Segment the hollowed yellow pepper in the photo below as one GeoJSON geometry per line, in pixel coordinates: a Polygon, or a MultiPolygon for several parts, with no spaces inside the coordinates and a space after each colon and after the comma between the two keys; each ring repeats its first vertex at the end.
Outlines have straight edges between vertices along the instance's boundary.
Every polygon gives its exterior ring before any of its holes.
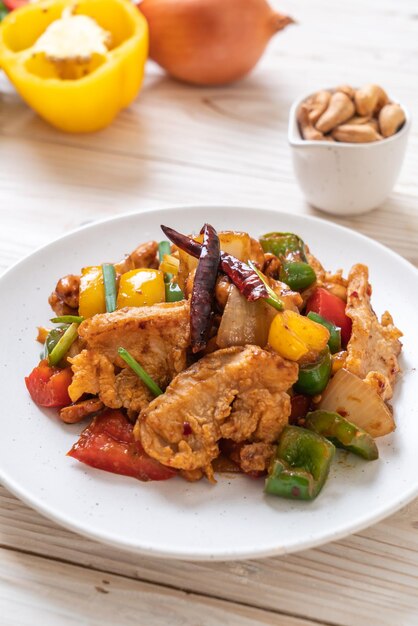
{"type": "Polygon", "coordinates": [[[164,273],[158,270],[148,269],[136,269],[125,273],[121,276],[117,301],[117,308],[132,306],[144,306],[158,303],[165,302],[165,294],[164,273]]]}
{"type": "Polygon", "coordinates": [[[284,358],[294,361],[298,361],[310,352],[320,353],[326,346],[329,339],[329,332],[327,328],[293,311],[287,310],[276,315],[271,324],[268,339],[268,344],[279,354],[284,358]]]}
{"type": "Polygon", "coordinates": [[[148,49],[148,28],[146,20],[130,0],[42,0],[27,5],[9,14],[3,21],[0,28],[0,64],[24,100],[42,117],[56,127],[67,132],[90,132],[99,130],[110,124],[119,111],[130,104],[136,96],[141,86],[148,49]],[[73,7],[74,15],[87,15],[111,35],[111,46],[105,54],[93,54],[89,60],[76,58],[66,61],[66,79],[62,78],[64,64],[54,62],[41,53],[35,53],[33,47],[51,23],[61,18],[65,7],[73,7]]]}

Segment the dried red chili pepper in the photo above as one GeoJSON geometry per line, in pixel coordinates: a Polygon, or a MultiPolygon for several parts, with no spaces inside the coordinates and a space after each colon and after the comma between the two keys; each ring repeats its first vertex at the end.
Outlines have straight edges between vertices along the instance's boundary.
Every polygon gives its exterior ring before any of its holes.
{"type": "Polygon", "coordinates": [[[205,224],[202,229],[203,237],[199,261],[194,280],[191,301],[190,318],[191,340],[192,351],[196,353],[202,350],[206,347],[213,310],[213,305],[216,281],[218,272],[220,255],[220,245],[218,236],[215,229],[210,224],[205,224]]]}
{"type": "Polygon", "coordinates": [[[268,298],[269,294],[264,284],[257,274],[250,266],[229,254],[222,252],[221,255],[221,268],[243,295],[250,301],[254,301],[261,298],[268,298]]]}
{"type": "MultiPolygon", "coordinates": [[[[248,300],[253,301],[262,298],[268,298],[269,294],[265,286],[262,281],[254,271],[245,263],[231,255],[221,251],[220,256],[220,266],[222,270],[231,280],[239,290],[248,300]]],[[[164,233],[174,244],[195,258],[199,258],[202,245],[191,238],[179,233],[171,228],[165,226],[161,226],[164,233]]]]}
{"type": "Polygon", "coordinates": [[[165,225],[161,225],[162,230],[169,240],[173,243],[178,247],[186,252],[192,256],[199,259],[201,251],[202,245],[190,237],[182,234],[175,230],[165,225]]]}

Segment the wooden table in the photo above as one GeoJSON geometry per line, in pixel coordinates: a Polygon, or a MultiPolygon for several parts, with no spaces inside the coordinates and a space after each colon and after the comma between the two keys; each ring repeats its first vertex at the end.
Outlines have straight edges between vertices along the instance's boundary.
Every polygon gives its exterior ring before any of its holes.
{"type": "MultiPolygon", "coordinates": [[[[283,0],[279,8],[294,15],[300,23],[275,39],[257,70],[247,80],[225,89],[194,89],[172,82],[151,64],[141,97],[107,131],[91,136],[65,136],[48,127],[23,104],[4,78],[0,81],[0,269],[5,269],[31,251],[83,223],[143,207],[195,204],[243,205],[273,208],[302,213],[316,213],[306,205],[293,177],[286,135],[288,108],[295,97],[318,87],[342,83],[379,82],[416,113],[418,93],[418,12],[415,0],[352,0],[343,4],[330,0],[283,0]]],[[[0,487],[0,623],[4,626],[91,624],[162,626],[265,625],[306,626],[318,623],[349,626],[410,626],[418,624],[418,501],[378,525],[342,541],[294,555],[256,561],[198,564],[142,558],[86,540],[47,521],[0,487]]],[[[365,216],[335,220],[377,239],[418,265],[418,134],[411,135],[406,162],[394,193],[381,208],[365,216]]]]}

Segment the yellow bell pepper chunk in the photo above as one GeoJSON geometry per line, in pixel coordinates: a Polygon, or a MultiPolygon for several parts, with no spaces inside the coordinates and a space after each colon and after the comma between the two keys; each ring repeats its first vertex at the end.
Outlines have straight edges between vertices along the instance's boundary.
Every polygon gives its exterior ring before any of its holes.
{"type": "Polygon", "coordinates": [[[320,352],[325,349],[330,337],[329,330],[324,326],[312,320],[293,311],[288,310],[283,313],[287,327],[306,343],[310,351],[320,352]]]}
{"type": "Polygon", "coordinates": [[[135,5],[128,0],[42,0],[30,3],[11,13],[3,20],[0,30],[0,64],[26,103],[51,124],[64,131],[77,133],[97,131],[109,125],[120,110],[128,106],[137,95],[143,80],[144,67],[148,51],[148,28],[146,20],[135,5]],[[73,7],[73,14],[86,16],[94,20],[101,29],[109,34],[109,49],[104,52],[94,52],[85,58],[74,51],[74,57],[52,59],[41,49],[36,53],[36,43],[52,23],[61,19],[64,10],[73,7]]]}
{"type": "Polygon", "coordinates": [[[325,349],[329,338],[329,331],[325,327],[293,311],[287,310],[282,313],[278,313],[273,320],[269,330],[268,344],[279,354],[284,358],[294,361],[298,361],[309,352],[313,351],[318,353],[325,349]]]}
{"type": "Polygon", "coordinates": [[[117,308],[136,306],[137,307],[165,302],[165,294],[164,273],[158,270],[148,269],[136,269],[125,273],[121,276],[117,301],[117,308]]]}
{"type": "Polygon", "coordinates": [[[86,318],[91,317],[96,314],[106,312],[105,293],[102,266],[90,266],[82,269],[80,280],[79,303],[79,315],[80,315],[86,318]]]}

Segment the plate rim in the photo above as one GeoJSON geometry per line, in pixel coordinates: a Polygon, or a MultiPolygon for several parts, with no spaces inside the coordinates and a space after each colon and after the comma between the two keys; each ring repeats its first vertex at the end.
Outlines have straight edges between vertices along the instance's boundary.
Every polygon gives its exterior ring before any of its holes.
{"type": "MultiPolygon", "coordinates": [[[[200,552],[171,549],[158,549],[136,545],[129,541],[124,541],[122,537],[115,539],[105,531],[90,531],[88,525],[70,521],[53,508],[36,497],[31,496],[27,490],[16,483],[0,466],[0,482],[14,495],[28,506],[50,520],[70,531],[86,537],[91,540],[148,557],[199,562],[255,559],[299,552],[340,540],[376,524],[404,507],[418,496],[418,482],[410,487],[401,499],[389,505],[382,504],[373,514],[365,515],[350,526],[348,530],[346,526],[336,530],[327,538],[309,537],[287,545],[268,548],[254,548],[242,549],[237,553],[235,549],[229,550],[224,549],[215,551],[202,547],[200,552]]],[[[189,203],[178,205],[148,208],[143,208],[95,220],[77,227],[45,244],[39,246],[6,269],[0,276],[0,286],[2,280],[30,258],[56,244],[81,232],[95,228],[109,222],[120,222],[145,214],[190,210],[209,211],[224,208],[236,213],[244,211],[254,213],[261,211],[298,219],[304,221],[330,225],[342,233],[347,233],[375,246],[399,261],[418,277],[418,268],[409,261],[382,243],[352,229],[324,218],[304,213],[294,213],[263,207],[242,206],[234,204],[208,204],[189,203]]]]}

